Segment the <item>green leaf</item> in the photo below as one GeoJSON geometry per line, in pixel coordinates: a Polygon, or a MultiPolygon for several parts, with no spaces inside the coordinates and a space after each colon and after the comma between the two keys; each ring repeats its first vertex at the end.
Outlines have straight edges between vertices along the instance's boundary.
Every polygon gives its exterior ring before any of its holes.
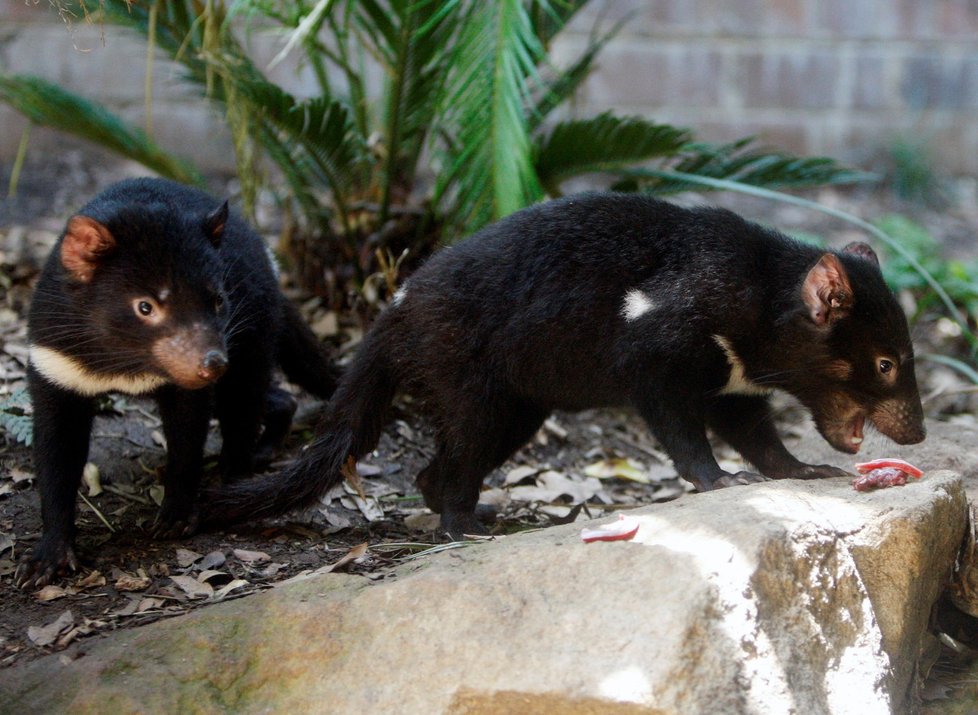
{"type": "Polygon", "coordinates": [[[200,174],[189,161],[175,157],[159,147],[141,130],[128,124],[105,108],[38,77],[27,75],[0,75],[0,100],[5,102],[27,117],[31,122],[61,130],[92,142],[139,162],[163,176],[186,183],[199,184],[203,181],[200,174]]]}
{"type": "Polygon", "coordinates": [[[559,186],[562,181],[582,174],[612,170],[659,156],[670,156],[680,150],[689,140],[689,131],[666,124],[658,124],[639,117],[617,117],[610,113],[604,113],[593,118],[573,120],[557,123],[540,143],[536,151],[535,166],[540,181],[551,195],[560,195],[559,186]]]}
{"type": "MultiPolygon", "coordinates": [[[[754,138],[746,138],[738,141],[722,145],[694,142],[684,146],[674,162],[665,162],[669,169],[679,174],[692,174],[702,177],[718,179],[771,189],[798,188],[836,184],[846,184],[875,180],[873,175],[853,170],[839,164],[833,159],[821,157],[810,158],[793,156],[782,152],[752,149],[754,138]]],[[[637,188],[657,194],[674,193],[695,188],[702,190],[704,186],[640,169],[628,169],[617,173],[626,181],[614,188],[633,191],[637,188]]]]}
{"type": "Polygon", "coordinates": [[[458,217],[469,230],[521,208],[539,197],[541,192],[531,161],[531,145],[526,109],[529,103],[530,79],[536,75],[536,66],[543,55],[543,49],[536,36],[525,5],[521,0],[471,3],[460,22],[460,33],[449,64],[451,71],[442,107],[455,140],[448,156],[448,170],[442,173],[438,194],[443,195],[450,181],[454,183],[458,217]]]}

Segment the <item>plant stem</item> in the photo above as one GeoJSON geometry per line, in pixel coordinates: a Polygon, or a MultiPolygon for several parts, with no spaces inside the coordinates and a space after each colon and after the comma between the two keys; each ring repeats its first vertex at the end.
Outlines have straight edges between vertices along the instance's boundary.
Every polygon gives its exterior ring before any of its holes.
{"type": "Polygon", "coordinates": [[[8,188],[8,198],[14,197],[16,193],[20,175],[25,161],[29,141],[29,137],[32,124],[28,123],[23,132],[21,137],[14,163],[12,167],[8,188]]]}

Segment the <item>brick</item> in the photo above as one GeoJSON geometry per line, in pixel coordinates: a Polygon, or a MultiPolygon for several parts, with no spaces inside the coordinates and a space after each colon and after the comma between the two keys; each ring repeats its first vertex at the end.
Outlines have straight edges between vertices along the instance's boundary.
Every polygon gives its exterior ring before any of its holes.
{"type": "Polygon", "coordinates": [[[978,38],[978,3],[973,0],[944,0],[939,3],[938,31],[940,35],[948,38],[973,40],[978,38]]]}
{"type": "Polygon", "coordinates": [[[891,95],[888,80],[887,70],[888,62],[886,58],[878,55],[872,56],[864,54],[856,57],[854,73],[849,106],[858,110],[882,109],[896,106],[896,101],[891,95]]]}
{"type": "Polygon", "coordinates": [[[901,39],[917,40],[922,39],[932,39],[936,37],[938,32],[937,28],[938,24],[939,3],[931,2],[920,2],[920,0],[899,0],[896,5],[898,18],[897,37],[901,39]]]}
{"type": "Polygon", "coordinates": [[[597,22],[601,28],[610,28],[616,23],[628,18],[621,34],[636,36],[669,37],[710,34],[714,31],[714,18],[717,10],[711,0],[604,0],[591,0],[575,17],[567,30],[589,34],[597,22]]]}
{"type": "Polygon", "coordinates": [[[739,89],[744,106],[755,107],[814,108],[834,107],[838,105],[837,90],[840,74],[844,69],[842,61],[832,52],[820,51],[805,52],[800,51],[788,53],[781,52],[753,53],[739,57],[735,86],[739,89]]]}
{"type": "Polygon", "coordinates": [[[978,108],[978,54],[968,57],[951,58],[935,54],[910,57],[904,63],[900,88],[901,96],[908,107],[914,109],[951,109],[956,110],[978,108]]]}
{"type": "Polygon", "coordinates": [[[852,0],[820,0],[814,3],[813,30],[834,38],[891,39],[897,34],[898,14],[894,9],[890,0],[860,0],[856,3],[852,0]]]}
{"type": "Polygon", "coordinates": [[[669,104],[684,106],[712,106],[718,104],[720,88],[721,56],[716,51],[678,45],[628,43],[610,46],[599,58],[597,67],[585,84],[582,98],[593,106],[605,108],[623,104],[635,104],[636,98],[641,98],[643,104],[655,106],[669,104]]]}

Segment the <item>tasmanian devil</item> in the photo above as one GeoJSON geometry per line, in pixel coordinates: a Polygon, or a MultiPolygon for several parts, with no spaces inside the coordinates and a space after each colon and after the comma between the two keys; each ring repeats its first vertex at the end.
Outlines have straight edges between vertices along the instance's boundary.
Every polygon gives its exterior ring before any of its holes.
{"type": "Polygon", "coordinates": [[[630,406],[637,410],[673,460],[678,473],[701,490],[764,479],[751,472],[726,473],[716,463],[707,438],[707,426],[770,478],[818,478],[846,474],[836,467],[806,465],[787,452],[774,427],[767,397],[775,387],[795,395],[811,412],[819,431],[838,451],[858,452],[867,420],[899,444],[917,443],[925,436],[906,317],[883,280],[875,254],[867,244],[855,243],[836,253],[803,244],[717,208],[687,209],[638,195],[587,194],[527,208],[436,254],[403,286],[369,332],[332,398],[315,442],[280,478],[248,480],[221,488],[207,499],[201,519],[216,523],[267,516],[307,504],[339,481],[346,464],[375,448],[389,404],[399,386],[418,398],[434,424],[437,453],[416,478],[428,506],[441,514],[441,527],[452,536],[485,531],[474,516],[482,480],[533,435],[553,409],[572,410],[604,406],[630,406]]]}
{"type": "Polygon", "coordinates": [[[257,449],[266,449],[286,434],[295,406],[293,398],[272,384],[273,369],[280,366],[287,376],[314,394],[327,398],[336,386],[334,368],[300,315],[279,290],[275,270],[262,239],[224,204],[198,190],[160,179],[134,179],[117,183],[95,197],[69,220],[40,275],[30,310],[28,384],[34,407],[34,460],[41,500],[43,531],[40,541],[19,567],[16,579],[20,585],[44,585],[61,569],[78,565],[73,549],[76,493],[87,457],[96,396],[112,391],[152,395],[158,404],[167,445],[164,501],[154,530],[159,537],[189,534],[196,526],[196,498],[202,471],[203,448],[213,407],[220,424],[223,442],[219,463],[224,481],[251,474],[257,449]]]}

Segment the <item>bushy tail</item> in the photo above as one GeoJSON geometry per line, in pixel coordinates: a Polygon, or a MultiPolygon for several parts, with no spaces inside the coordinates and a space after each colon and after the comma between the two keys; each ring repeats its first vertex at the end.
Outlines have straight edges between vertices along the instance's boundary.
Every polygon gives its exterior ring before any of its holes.
{"type": "Polygon", "coordinates": [[[323,399],[329,399],[336,388],[340,372],[316,337],[305,322],[296,307],[290,301],[284,300],[283,323],[276,348],[278,363],[290,381],[294,382],[309,392],[323,399]]]}
{"type": "Polygon", "coordinates": [[[376,447],[396,388],[396,380],[390,369],[386,345],[389,339],[383,330],[374,329],[365,339],[353,361],[341,380],[318,428],[316,437],[290,466],[278,475],[251,478],[205,492],[201,500],[201,526],[211,527],[275,516],[312,504],[343,479],[342,468],[349,458],[358,459],[376,447]]]}

